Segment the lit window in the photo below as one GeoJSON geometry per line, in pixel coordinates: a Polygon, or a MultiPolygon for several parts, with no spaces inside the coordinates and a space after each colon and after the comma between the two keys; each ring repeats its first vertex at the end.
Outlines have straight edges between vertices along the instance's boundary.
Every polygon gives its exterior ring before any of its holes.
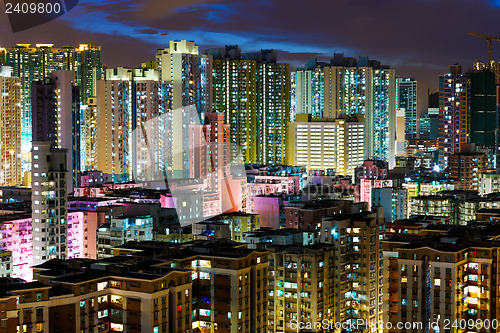
{"type": "Polygon", "coordinates": [[[199,309],[200,316],[210,316],[210,312],[212,312],[208,309],[199,309]]]}
{"type": "Polygon", "coordinates": [[[211,262],[208,260],[200,260],[199,263],[201,267],[206,267],[210,268],[211,266],[211,262]]]}
{"type": "Polygon", "coordinates": [[[440,286],[441,282],[441,279],[440,278],[436,278],[435,280],[434,278],[434,286],[440,286]]]}
{"type": "Polygon", "coordinates": [[[106,309],[105,310],[99,311],[98,312],[98,318],[103,318],[108,316],[108,310],[106,309]]]}
{"type": "Polygon", "coordinates": [[[122,296],[112,295],[111,296],[111,302],[117,304],[121,304],[123,302],[123,298],[122,296]]]}
{"type": "Polygon", "coordinates": [[[110,326],[112,331],[116,331],[121,332],[123,331],[123,324],[111,323],[111,325],[110,326]]]}

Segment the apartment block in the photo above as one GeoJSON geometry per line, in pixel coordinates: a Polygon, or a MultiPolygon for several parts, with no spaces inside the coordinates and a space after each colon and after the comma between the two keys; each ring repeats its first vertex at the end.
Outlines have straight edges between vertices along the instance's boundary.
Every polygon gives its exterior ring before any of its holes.
{"type": "Polygon", "coordinates": [[[469,227],[448,228],[448,232],[440,235],[414,236],[407,235],[395,236],[384,242],[384,263],[388,268],[384,276],[385,285],[384,290],[385,297],[384,321],[393,323],[393,328],[386,332],[414,332],[433,331],[468,332],[472,330],[476,332],[497,332],[497,328],[453,325],[454,322],[472,323],[477,321],[486,322],[495,321],[499,315],[497,277],[499,248],[498,235],[498,226],[482,228],[469,227]],[[422,327],[408,326],[404,329],[396,329],[397,322],[414,322],[422,323],[422,327]],[[445,326],[447,322],[452,324],[445,326]]]}

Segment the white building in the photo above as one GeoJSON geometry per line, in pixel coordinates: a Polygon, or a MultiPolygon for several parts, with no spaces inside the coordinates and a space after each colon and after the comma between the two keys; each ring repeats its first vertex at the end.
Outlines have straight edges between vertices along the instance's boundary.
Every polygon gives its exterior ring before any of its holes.
{"type": "Polygon", "coordinates": [[[297,121],[293,123],[289,123],[288,131],[288,144],[287,148],[288,164],[306,166],[308,170],[326,170],[331,169],[340,175],[354,175],[355,168],[363,164],[365,152],[364,145],[365,128],[363,122],[351,121],[340,119],[333,120],[327,119],[311,119],[310,115],[302,114],[297,114],[297,121]]]}
{"type": "Polygon", "coordinates": [[[51,148],[51,142],[47,141],[41,142],[35,140],[32,144],[32,222],[33,244],[33,265],[37,265],[54,258],[68,259],[68,248],[66,230],[67,232],[67,184],[69,176],[67,165],[67,149],[63,149],[51,148]]]}

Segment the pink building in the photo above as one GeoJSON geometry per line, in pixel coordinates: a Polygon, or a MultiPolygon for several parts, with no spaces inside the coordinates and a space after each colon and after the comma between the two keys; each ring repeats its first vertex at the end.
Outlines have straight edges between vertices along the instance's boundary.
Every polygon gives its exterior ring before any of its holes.
{"type": "Polygon", "coordinates": [[[387,178],[388,170],[386,162],[379,160],[365,160],[362,166],[356,168],[355,171],[356,183],[360,179],[382,179],[387,178]]]}
{"type": "Polygon", "coordinates": [[[258,175],[260,176],[255,176],[253,190],[255,195],[261,195],[284,194],[298,194],[300,187],[300,176],[262,176],[258,175]]]}
{"type": "MultiPolygon", "coordinates": [[[[3,216],[0,220],[0,249],[6,250],[12,252],[12,277],[16,278],[20,278],[27,281],[32,281],[33,277],[32,267],[33,263],[33,247],[32,220],[30,214],[18,214],[14,215],[3,216]]],[[[85,223],[84,212],[68,212],[67,230],[68,258],[82,258],[89,257],[88,248],[95,248],[95,237],[93,243],[89,242],[87,237],[85,237],[87,232],[95,232],[95,229],[89,229],[85,223]]]]}
{"type": "Polygon", "coordinates": [[[246,198],[244,206],[246,207],[245,213],[255,213],[255,202],[254,198],[258,196],[269,196],[284,194],[291,195],[299,193],[300,187],[300,176],[276,176],[272,175],[268,176],[260,175],[256,175],[253,181],[246,184],[246,198]]]}
{"type": "Polygon", "coordinates": [[[12,277],[19,278],[30,282],[33,278],[33,273],[31,267],[33,263],[32,232],[31,214],[18,214],[14,215],[2,216],[0,220],[0,248],[12,252],[12,277]]]}
{"type": "Polygon", "coordinates": [[[360,201],[368,203],[368,209],[371,210],[372,204],[372,189],[374,188],[378,188],[393,187],[393,180],[385,179],[378,180],[368,179],[361,179],[360,182],[360,201]]]}
{"type": "Polygon", "coordinates": [[[88,257],[88,245],[90,244],[85,244],[87,230],[87,226],[85,224],[84,212],[79,211],[79,212],[68,212],[67,231],[67,247],[68,259],[77,258],[88,257]]]}
{"type": "Polygon", "coordinates": [[[260,214],[260,228],[265,227],[275,229],[280,229],[280,211],[283,206],[283,201],[282,196],[276,195],[274,196],[255,196],[253,199],[253,214],[260,214]]]}

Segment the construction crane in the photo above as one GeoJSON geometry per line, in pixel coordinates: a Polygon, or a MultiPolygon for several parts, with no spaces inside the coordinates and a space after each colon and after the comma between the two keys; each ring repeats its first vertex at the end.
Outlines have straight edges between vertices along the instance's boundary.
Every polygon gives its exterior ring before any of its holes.
{"type": "Polygon", "coordinates": [[[500,41],[500,37],[496,37],[482,34],[478,33],[470,32],[467,34],[474,36],[486,39],[486,40],[488,44],[488,66],[489,66],[492,59],[492,40],[500,41]]]}

